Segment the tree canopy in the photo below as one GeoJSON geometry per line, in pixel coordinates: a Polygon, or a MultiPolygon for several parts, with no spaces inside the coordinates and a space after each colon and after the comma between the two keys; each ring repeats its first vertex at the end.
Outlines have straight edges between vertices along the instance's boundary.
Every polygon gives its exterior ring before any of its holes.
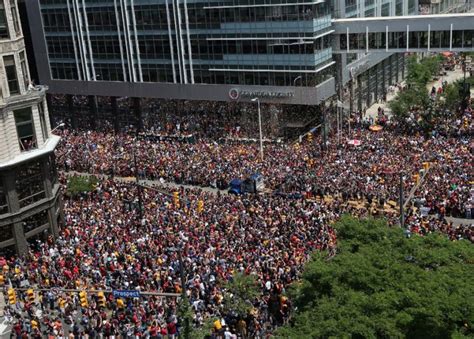
{"type": "Polygon", "coordinates": [[[225,283],[225,291],[227,292],[224,296],[224,307],[229,311],[233,311],[240,317],[245,317],[253,307],[252,303],[259,293],[258,285],[256,281],[256,277],[252,275],[248,275],[238,272],[233,276],[231,280],[225,283]]]}
{"type": "Polygon", "coordinates": [[[440,66],[443,60],[443,56],[439,56],[428,57],[418,61],[417,57],[413,56],[408,59],[407,66],[406,84],[410,87],[409,90],[398,93],[397,97],[389,103],[389,106],[396,119],[406,119],[412,107],[426,108],[430,103],[428,92],[426,86],[428,83],[439,71],[440,66]]]}
{"type": "Polygon", "coordinates": [[[316,252],[306,266],[300,283],[294,285],[290,290],[296,309],[290,323],[278,330],[278,336],[284,338],[457,338],[474,336],[474,295],[473,291],[474,271],[474,247],[466,241],[452,242],[440,234],[431,234],[425,237],[415,236],[408,239],[400,228],[389,228],[383,219],[358,220],[347,216],[335,225],[338,236],[338,254],[329,260],[326,253],[316,252]]]}
{"type": "Polygon", "coordinates": [[[96,185],[98,181],[97,177],[93,176],[72,176],[68,178],[66,194],[72,196],[78,195],[85,192],[90,192],[94,190],[96,185]]]}

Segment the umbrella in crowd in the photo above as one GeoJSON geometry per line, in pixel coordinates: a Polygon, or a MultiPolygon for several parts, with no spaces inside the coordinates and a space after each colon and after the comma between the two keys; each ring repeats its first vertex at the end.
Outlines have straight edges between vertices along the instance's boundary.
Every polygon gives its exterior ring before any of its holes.
{"type": "Polygon", "coordinates": [[[372,125],[369,127],[369,131],[370,130],[374,132],[377,132],[382,130],[383,128],[382,126],[378,125],[372,125]]]}

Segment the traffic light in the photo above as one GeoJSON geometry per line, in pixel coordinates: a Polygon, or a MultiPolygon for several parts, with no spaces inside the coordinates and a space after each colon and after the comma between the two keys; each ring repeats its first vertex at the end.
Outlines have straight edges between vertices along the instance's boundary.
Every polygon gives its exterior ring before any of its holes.
{"type": "Polygon", "coordinates": [[[12,305],[16,304],[17,300],[16,299],[16,294],[14,289],[10,288],[7,293],[8,295],[9,304],[12,305]]]}
{"type": "Polygon", "coordinates": [[[202,200],[199,200],[197,206],[197,212],[200,213],[203,211],[204,203],[202,200]]]}
{"type": "Polygon", "coordinates": [[[418,173],[413,175],[413,179],[416,185],[418,185],[420,180],[419,174],[418,173]]]}
{"type": "Polygon", "coordinates": [[[35,301],[35,294],[33,289],[28,289],[26,292],[26,300],[31,303],[34,303],[35,301]]]}
{"type": "Polygon", "coordinates": [[[103,292],[98,292],[98,302],[100,306],[105,308],[106,306],[106,300],[105,296],[103,292]]]}
{"type": "Polygon", "coordinates": [[[124,301],[120,298],[118,299],[117,300],[117,307],[120,309],[126,308],[125,307],[124,301]]]}
{"type": "Polygon", "coordinates": [[[80,293],[79,291],[79,295],[81,307],[86,307],[88,306],[87,293],[85,291],[81,291],[80,293]]]}
{"type": "Polygon", "coordinates": [[[173,202],[175,206],[175,207],[179,208],[180,206],[179,192],[175,191],[174,193],[173,191],[173,202]]]}

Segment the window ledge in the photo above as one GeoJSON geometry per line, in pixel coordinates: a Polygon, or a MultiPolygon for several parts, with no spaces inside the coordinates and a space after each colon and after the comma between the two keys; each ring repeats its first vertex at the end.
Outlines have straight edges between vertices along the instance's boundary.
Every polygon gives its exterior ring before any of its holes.
{"type": "Polygon", "coordinates": [[[50,136],[43,145],[42,147],[34,150],[26,151],[15,157],[6,162],[0,163],[0,171],[5,169],[9,167],[17,166],[20,164],[41,156],[43,156],[49,153],[53,152],[60,140],[60,137],[56,135],[50,135],[50,136]]]}

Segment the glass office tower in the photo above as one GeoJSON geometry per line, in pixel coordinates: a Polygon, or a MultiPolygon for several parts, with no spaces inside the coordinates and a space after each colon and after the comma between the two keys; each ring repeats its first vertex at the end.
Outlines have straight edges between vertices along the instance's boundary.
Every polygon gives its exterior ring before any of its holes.
{"type": "Polygon", "coordinates": [[[316,86],[333,75],[333,64],[330,37],[331,16],[329,4],[325,1],[240,0],[236,1],[138,0],[40,0],[42,21],[52,79],[65,80],[112,81],[155,83],[196,84],[230,84],[272,86],[292,86],[297,77],[300,86],[316,86]]]}

